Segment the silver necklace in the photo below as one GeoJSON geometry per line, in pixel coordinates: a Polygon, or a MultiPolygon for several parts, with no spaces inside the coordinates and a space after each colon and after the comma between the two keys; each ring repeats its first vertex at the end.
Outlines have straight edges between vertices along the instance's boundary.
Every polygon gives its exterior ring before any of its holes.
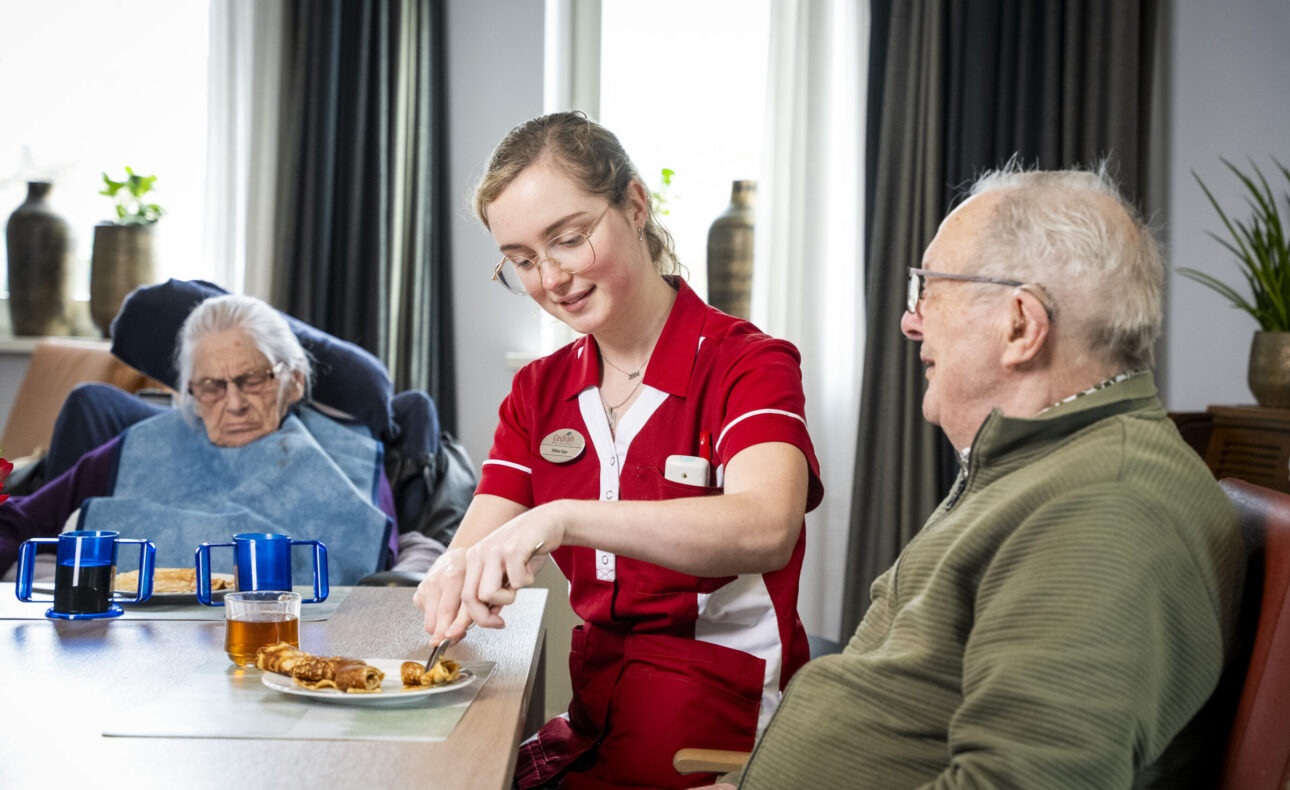
{"type": "Polygon", "coordinates": [[[603,390],[599,393],[602,405],[605,411],[611,432],[615,432],[619,416],[617,410],[625,404],[634,396],[637,391],[643,384],[643,380],[639,380],[625,398],[616,405],[610,406],[604,401],[603,390]]]}
{"type": "Polygon", "coordinates": [[[631,372],[627,371],[613,363],[602,351],[600,355],[603,361],[613,368],[626,376],[629,382],[641,376],[641,374],[648,361],[648,357],[635,371],[631,372]]]}

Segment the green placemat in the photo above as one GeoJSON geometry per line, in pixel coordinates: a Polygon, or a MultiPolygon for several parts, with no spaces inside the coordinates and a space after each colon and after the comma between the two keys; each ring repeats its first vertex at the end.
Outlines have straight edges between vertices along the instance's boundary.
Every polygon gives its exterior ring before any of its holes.
{"type": "Polygon", "coordinates": [[[477,676],[466,686],[401,704],[345,704],[317,701],[276,691],[263,685],[261,670],[240,668],[230,664],[223,655],[214,656],[155,701],[112,716],[103,730],[105,736],[146,737],[305,739],[429,742],[446,739],[494,670],[494,662],[472,662],[462,666],[477,676]]]}

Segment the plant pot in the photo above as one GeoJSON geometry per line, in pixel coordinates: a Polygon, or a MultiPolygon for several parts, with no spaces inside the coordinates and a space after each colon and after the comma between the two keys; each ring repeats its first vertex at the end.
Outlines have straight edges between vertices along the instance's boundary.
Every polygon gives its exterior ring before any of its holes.
{"type": "Polygon", "coordinates": [[[1251,350],[1248,373],[1248,384],[1259,406],[1274,408],[1290,408],[1290,332],[1279,332],[1259,331],[1254,334],[1251,350]]]}
{"type": "Polygon", "coordinates": [[[6,228],[9,304],[13,335],[68,335],[72,327],[70,281],[72,240],[68,223],[51,208],[46,200],[53,184],[46,182],[29,182],[27,198],[10,216],[6,228]]]}
{"type": "Polygon", "coordinates": [[[139,286],[156,281],[153,247],[153,234],[151,225],[106,225],[95,226],[91,265],[91,297],[90,306],[91,318],[104,337],[110,337],[110,325],[126,296],[139,286]]]}
{"type": "Polygon", "coordinates": [[[730,206],[711,224],[707,245],[708,303],[727,314],[747,319],[750,314],[754,244],[754,202],[757,182],[749,180],[733,181],[730,206]]]}

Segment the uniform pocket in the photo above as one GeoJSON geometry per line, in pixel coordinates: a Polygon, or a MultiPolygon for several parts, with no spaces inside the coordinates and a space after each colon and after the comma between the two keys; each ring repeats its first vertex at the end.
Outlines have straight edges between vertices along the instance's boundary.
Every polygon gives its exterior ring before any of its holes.
{"type": "Polygon", "coordinates": [[[676,750],[689,747],[750,751],[753,746],[760,708],[765,662],[755,656],[719,645],[684,638],[654,635],[634,635],[627,639],[623,670],[611,698],[608,730],[600,746],[599,759],[611,767],[617,780],[641,786],[665,788],[695,786],[704,777],[678,774],[671,764],[676,750]]]}

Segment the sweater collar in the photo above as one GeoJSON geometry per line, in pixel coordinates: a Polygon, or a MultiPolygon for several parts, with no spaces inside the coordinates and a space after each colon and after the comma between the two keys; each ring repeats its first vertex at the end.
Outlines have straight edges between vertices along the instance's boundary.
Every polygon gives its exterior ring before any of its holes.
{"type": "Polygon", "coordinates": [[[1150,410],[1162,418],[1166,416],[1150,371],[1144,371],[1078,397],[1058,403],[1031,418],[1007,417],[997,408],[985,420],[972,443],[969,456],[973,464],[987,463],[1002,457],[1018,446],[1031,444],[1036,438],[1054,442],[1071,435],[1091,424],[1106,418],[1133,411],[1150,410]]]}

